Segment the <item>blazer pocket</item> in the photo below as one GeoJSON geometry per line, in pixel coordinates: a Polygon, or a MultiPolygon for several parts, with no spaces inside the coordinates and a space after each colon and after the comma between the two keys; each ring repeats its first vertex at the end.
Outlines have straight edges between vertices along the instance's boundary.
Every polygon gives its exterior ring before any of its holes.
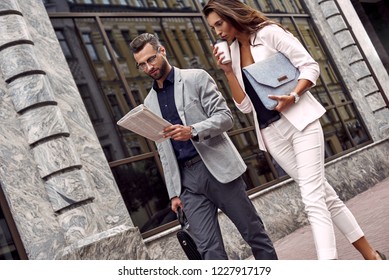
{"type": "Polygon", "coordinates": [[[204,140],[203,143],[209,146],[214,147],[225,143],[225,138],[224,134],[223,134],[204,140]]]}

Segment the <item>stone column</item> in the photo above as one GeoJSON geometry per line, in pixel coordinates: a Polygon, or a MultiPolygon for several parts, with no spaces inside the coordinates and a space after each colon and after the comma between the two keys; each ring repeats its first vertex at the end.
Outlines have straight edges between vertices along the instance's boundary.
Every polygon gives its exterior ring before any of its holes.
{"type": "Polygon", "coordinates": [[[1,104],[0,111],[0,159],[2,163],[0,171],[0,181],[27,254],[30,259],[147,259],[148,256],[138,229],[134,227],[103,153],[57,40],[41,0],[22,1],[12,0],[1,0],[0,5],[0,91],[1,104]]]}
{"type": "MultiPolygon", "coordinates": [[[[384,81],[388,79],[387,73],[380,71],[378,75],[372,71],[383,67],[381,62],[375,63],[368,54],[376,53],[367,35],[362,38],[370,42],[368,49],[363,49],[361,45],[361,38],[356,40],[355,33],[361,30],[353,30],[349,24],[349,19],[345,14],[351,14],[351,9],[353,12],[353,21],[358,17],[349,0],[340,1],[332,0],[318,0],[316,1],[305,1],[306,6],[311,12],[312,18],[315,22],[342,76],[344,81],[350,92],[357,108],[365,122],[374,141],[385,139],[389,134],[388,118],[389,112],[384,97],[387,93],[388,85],[384,81]],[[347,7],[347,11],[342,9],[342,5],[347,7]],[[381,79],[380,75],[385,75],[385,79],[381,79]]],[[[363,29],[363,25],[361,23],[358,28],[363,29]]]]}

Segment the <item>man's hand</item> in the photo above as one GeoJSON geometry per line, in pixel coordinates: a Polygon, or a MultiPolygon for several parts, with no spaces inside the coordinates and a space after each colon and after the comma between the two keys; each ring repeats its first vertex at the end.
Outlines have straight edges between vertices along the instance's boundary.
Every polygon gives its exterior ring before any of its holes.
{"type": "Polygon", "coordinates": [[[171,199],[171,206],[172,212],[173,210],[176,214],[177,213],[177,209],[180,207],[182,209],[183,209],[183,205],[179,197],[175,197],[171,199]]]}
{"type": "Polygon", "coordinates": [[[163,132],[164,132],[164,137],[167,138],[171,137],[170,138],[176,141],[188,141],[192,136],[192,127],[188,126],[185,126],[177,124],[176,125],[172,125],[168,127],[165,128],[163,132]]]}

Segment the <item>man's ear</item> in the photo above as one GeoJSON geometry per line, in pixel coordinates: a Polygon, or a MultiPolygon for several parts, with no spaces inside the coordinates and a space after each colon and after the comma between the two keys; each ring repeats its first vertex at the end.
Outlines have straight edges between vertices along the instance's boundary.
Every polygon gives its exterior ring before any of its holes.
{"type": "Polygon", "coordinates": [[[159,49],[160,47],[159,52],[164,56],[166,56],[166,50],[164,46],[160,46],[159,49]]]}

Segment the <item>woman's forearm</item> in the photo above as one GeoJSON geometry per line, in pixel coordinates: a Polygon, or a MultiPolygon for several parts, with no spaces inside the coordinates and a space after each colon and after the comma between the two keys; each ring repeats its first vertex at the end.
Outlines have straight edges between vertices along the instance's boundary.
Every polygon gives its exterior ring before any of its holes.
{"type": "Polygon", "coordinates": [[[245,92],[244,91],[240,85],[238,81],[236,76],[233,71],[229,71],[231,72],[225,72],[226,77],[228,81],[230,89],[232,93],[233,98],[235,101],[235,102],[239,104],[242,103],[242,102],[246,96],[245,92]]]}

